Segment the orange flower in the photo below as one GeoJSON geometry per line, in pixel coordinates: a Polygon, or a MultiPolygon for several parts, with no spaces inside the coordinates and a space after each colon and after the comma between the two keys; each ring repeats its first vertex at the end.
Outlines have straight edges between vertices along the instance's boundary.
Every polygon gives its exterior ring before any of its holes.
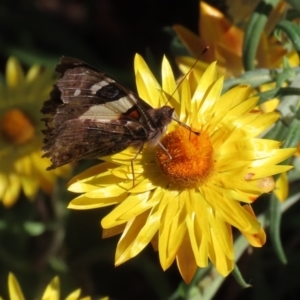
{"type": "MultiPolygon", "coordinates": [[[[195,73],[200,77],[208,64],[216,60],[219,66],[218,69],[219,73],[227,77],[238,76],[243,72],[242,55],[244,32],[239,28],[230,22],[221,12],[204,2],[200,2],[199,32],[199,36],[193,33],[181,25],[176,25],[173,28],[183,43],[194,57],[198,57],[206,46],[209,46],[209,50],[201,57],[195,68],[195,73]]],[[[261,38],[256,57],[257,61],[256,68],[272,68],[279,67],[282,62],[282,57],[288,53],[278,42],[274,37],[268,37],[271,27],[275,25],[286,6],[286,2],[281,2],[273,12],[269,19],[266,29],[261,38]]],[[[188,57],[178,57],[177,62],[181,70],[185,73],[189,70],[194,63],[195,59],[188,57]]],[[[292,63],[296,65],[299,62],[291,52],[293,59],[292,63]]]]}

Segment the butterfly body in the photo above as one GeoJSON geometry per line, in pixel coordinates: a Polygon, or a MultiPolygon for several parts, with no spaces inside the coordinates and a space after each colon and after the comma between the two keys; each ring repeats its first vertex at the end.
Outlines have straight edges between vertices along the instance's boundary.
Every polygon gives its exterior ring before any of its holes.
{"type": "Polygon", "coordinates": [[[63,56],[56,69],[61,75],[50,94],[50,99],[44,103],[41,112],[48,116],[44,119],[46,128],[43,132],[45,136],[43,150],[45,152],[44,157],[49,157],[53,164],[47,169],[53,169],[70,162],[85,158],[95,158],[115,154],[132,145],[142,150],[144,143],[157,144],[166,127],[172,120],[174,109],[168,106],[164,106],[160,108],[153,108],[134,93],[123,86],[107,75],[79,60],[63,56]]]}

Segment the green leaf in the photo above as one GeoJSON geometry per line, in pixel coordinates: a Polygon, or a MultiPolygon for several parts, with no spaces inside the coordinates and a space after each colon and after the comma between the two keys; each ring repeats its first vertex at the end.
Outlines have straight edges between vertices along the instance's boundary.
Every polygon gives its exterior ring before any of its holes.
{"type": "Polygon", "coordinates": [[[270,214],[270,238],[274,248],[276,254],[282,263],[285,264],[287,263],[287,259],[284,252],[281,241],[280,236],[281,212],[281,204],[274,193],[272,193],[270,201],[270,208],[269,206],[270,214]]]}
{"type": "Polygon", "coordinates": [[[300,4],[299,0],[288,0],[287,2],[295,9],[299,11],[300,13],[300,4]]]}
{"type": "Polygon", "coordinates": [[[240,272],[238,267],[236,266],[238,265],[235,265],[234,270],[233,269],[232,274],[236,280],[240,285],[240,286],[244,288],[248,288],[252,286],[246,282],[242,276],[241,272],[240,272]]]}
{"type": "Polygon", "coordinates": [[[289,82],[293,80],[296,76],[297,74],[298,73],[294,72],[293,68],[291,68],[288,60],[287,57],[283,57],[283,71],[280,73],[278,75],[276,79],[276,86],[278,87],[282,87],[285,82],[289,82]]]}
{"type": "Polygon", "coordinates": [[[264,0],[259,3],[251,17],[246,29],[243,47],[243,61],[245,70],[253,70],[255,67],[255,59],[258,46],[264,27],[267,22],[268,16],[275,6],[278,4],[279,0],[264,0]]]}
{"type": "Polygon", "coordinates": [[[288,148],[289,147],[296,147],[300,139],[300,121],[296,118],[294,118],[292,122],[289,124],[283,123],[280,119],[275,125],[269,132],[265,134],[264,138],[277,140],[279,141],[283,141],[284,143],[282,147],[288,148]]]}
{"type": "Polygon", "coordinates": [[[258,93],[259,98],[260,96],[259,103],[260,104],[261,104],[273,98],[280,98],[286,96],[296,96],[294,95],[300,96],[300,88],[286,87],[288,88],[277,88],[270,90],[264,92],[258,93]]]}
{"type": "Polygon", "coordinates": [[[300,55],[300,26],[291,22],[286,20],[282,20],[275,26],[279,29],[280,29],[285,32],[293,44],[298,54],[299,57],[300,55]]]}
{"type": "Polygon", "coordinates": [[[290,147],[296,147],[300,140],[300,129],[299,131],[300,125],[300,120],[297,118],[296,117],[290,125],[289,125],[287,134],[285,134],[285,137],[283,147],[287,148],[290,147]]]}
{"type": "Polygon", "coordinates": [[[46,225],[40,222],[36,222],[28,221],[24,223],[24,228],[29,234],[33,236],[37,236],[43,233],[46,229],[46,225]]]}
{"type": "Polygon", "coordinates": [[[277,82],[282,73],[284,73],[284,78],[290,80],[294,80],[299,73],[300,75],[300,67],[295,67],[288,69],[272,69],[274,70],[266,69],[259,69],[248,71],[243,74],[238,78],[229,79],[225,80],[223,88],[223,93],[235,86],[242,84],[246,84],[251,85],[254,89],[264,84],[273,82],[277,82]]]}

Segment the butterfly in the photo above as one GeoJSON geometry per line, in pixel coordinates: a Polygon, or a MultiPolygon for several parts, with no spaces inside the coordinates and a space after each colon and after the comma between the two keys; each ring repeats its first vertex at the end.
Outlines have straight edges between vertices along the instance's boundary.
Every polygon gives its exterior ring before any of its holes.
{"type": "Polygon", "coordinates": [[[137,147],[137,154],[142,150],[145,143],[162,146],[159,141],[167,126],[174,117],[174,109],[166,105],[159,108],[153,108],[133,92],[102,72],[82,61],[71,57],[62,57],[60,63],[56,66],[56,70],[60,75],[50,94],[50,99],[44,102],[41,112],[47,116],[43,120],[47,129],[43,129],[44,136],[43,157],[49,157],[52,164],[46,170],[51,170],[68,163],[82,159],[96,158],[111,155],[122,151],[130,146],[137,147]]]}

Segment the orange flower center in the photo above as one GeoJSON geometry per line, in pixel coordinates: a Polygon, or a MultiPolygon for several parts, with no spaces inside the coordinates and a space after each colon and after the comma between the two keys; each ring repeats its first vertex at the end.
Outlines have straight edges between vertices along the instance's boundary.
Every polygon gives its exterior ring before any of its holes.
{"type": "Polygon", "coordinates": [[[35,130],[33,125],[27,115],[22,112],[21,110],[17,109],[11,109],[5,113],[0,121],[0,132],[2,137],[5,141],[15,145],[21,145],[26,143],[30,141],[34,136],[35,130]]]}
{"type": "Polygon", "coordinates": [[[213,170],[213,148],[208,133],[202,130],[198,135],[187,129],[181,126],[176,129],[176,130],[169,133],[161,141],[166,150],[159,147],[156,154],[156,160],[162,171],[172,184],[178,185],[185,188],[194,188],[204,183],[213,170]]]}

